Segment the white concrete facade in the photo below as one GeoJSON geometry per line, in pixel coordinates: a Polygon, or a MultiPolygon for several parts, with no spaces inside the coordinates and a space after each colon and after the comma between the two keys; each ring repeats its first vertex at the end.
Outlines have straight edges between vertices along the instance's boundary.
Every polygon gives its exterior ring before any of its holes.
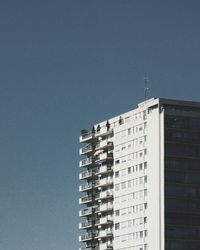
{"type": "Polygon", "coordinates": [[[79,212],[84,219],[80,228],[86,230],[80,239],[82,245],[81,249],[96,250],[165,250],[164,229],[164,112],[163,103],[172,103],[176,101],[154,98],[151,99],[139,104],[137,108],[133,110],[95,125],[91,134],[83,130],[79,141],[85,143],[86,153],[83,153],[84,149],[79,150],[81,154],[87,156],[80,163],[80,168],[87,168],[80,175],[80,179],[85,181],[86,185],[80,187],[80,191],[86,192],[80,200],[80,204],[84,204],[85,208],[79,212]],[[84,228],[85,223],[90,225],[84,228]],[[85,166],[83,162],[89,162],[85,166]],[[94,210],[91,214],[89,210],[94,210]],[[86,215],[83,214],[85,210],[86,215]]]}

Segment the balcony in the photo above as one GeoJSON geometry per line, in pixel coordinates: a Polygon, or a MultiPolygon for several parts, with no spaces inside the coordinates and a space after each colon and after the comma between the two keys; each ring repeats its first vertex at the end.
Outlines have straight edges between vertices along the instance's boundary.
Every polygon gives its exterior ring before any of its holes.
{"type": "Polygon", "coordinates": [[[86,191],[92,189],[93,185],[93,183],[86,183],[84,184],[79,186],[79,191],[81,192],[82,191],[86,191]]]}
{"type": "Polygon", "coordinates": [[[99,206],[96,206],[92,207],[86,208],[80,211],[79,212],[79,216],[81,217],[91,215],[93,213],[98,213],[100,211],[100,207],[99,206]]]}
{"type": "Polygon", "coordinates": [[[93,132],[89,132],[86,130],[83,130],[81,131],[80,140],[81,143],[89,142],[94,139],[94,133],[93,132]]]}
{"type": "Polygon", "coordinates": [[[90,158],[86,158],[80,161],[79,166],[82,167],[88,166],[92,164],[93,162],[93,158],[89,157],[90,158]]]}
{"type": "Polygon", "coordinates": [[[100,130],[96,131],[95,133],[95,137],[101,137],[111,135],[113,134],[113,130],[111,129],[107,129],[107,127],[101,127],[100,130]]]}
{"type": "Polygon", "coordinates": [[[108,199],[111,198],[109,199],[113,198],[113,191],[112,190],[108,191],[109,190],[101,192],[100,191],[98,199],[108,199]]]}
{"type": "Polygon", "coordinates": [[[108,216],[100,218],[100,224],[112,224],[113,222],[113,217],[111,216],[108,216]]]}
{"type": "Polygon", "coordinates": [[[91,202],[92,200],[92,196],[85,196],[80,198],[79,197],[79,202],[80,206],[81,204],[85,204],[91,202]]]}
{"type": "Polygon", "coordinates": [[[99,232],[97,231],[95,232],[87,232],[86,234],[79,236],[79,241],[82,242],[91,240],[93,238],[97,238],[99,234],[99,232]]]}
{"type": "Polygon", "coordinates": [[[93,235],[91,234],[93,233],[86,233],[86,234],[79,236],[79,241],[81,242],[91,240],[93,235]]]}
{"type": "Polygon", "coordinates": [[[112,243],[108,243],[110,242],[106,243],[103,243],[99,245],[99,250],[112,250],[113,248],[113,247],[112,243]]]}
{"type": "Polygon", "coordinates": [[[105,204],[100,204],[99,208],[99,212],[104,212],[111,211],[113,209],[113,205],[108,203],[103,203],[105,204]]]}
{"type": "Polygon", "coordinates": [[[93,173],[93,171],[85,171],[79,174],[79,179],[81,180],[92,177],[93,173]]]}
{"type": "Polygon", "coordinates": [[[79,229],[83,229],[88,228],[92,226],[92,221],[84,221],[86,222],[81,222],[79,225],[79,229]]]}
{"type": "Polygon", "coordinates": [[[100,161],[110,160],[113,159],[113,154],[111,153],[102,153],[98,155],[95,159],[95,161],[96,163],[100,161]]]}
{"type": "Polygon", "coordinates": [[[108,230],[100,230],[98,236],[98,238],[112,237],[113,235],[113,233],[111,229],[106,229],[108,230]]]}
{"type": "Polygon", "coordinates": [[[80,217],[83,216],[87,216],[91,214],[92,214],[93,210],[93,208],[86,208],[86,209],[79,211],[79,215],[80,217]]]}
{"type": "Polygon", "coordinates": [[[114,184],[113,183],[113,179],[112,178],[108,179],[107,178],[103,178],[102,179],[101,178],[97,184],[95,185],[99,187],[110,185],[114,184]]]}
{"type": "Polygon", "coordinates": [[[101,141],[96,145],[95,149],[98,150],[103,149],[101,150],[105,149],[104,150],[107,149],[114,147],[113,146],[113,142],[107,140],[103,140],[101,141]]]}
{"type": "Polygon", "coordinates": [[[101,174],[108,173],[112,171],[112,166],[102,165],[103,166],[99,166],[98,168],[95,172],[95,174],[101,174]]]}
{"type": "Polygon", "coordinates": [[[93,152],[93,146],[90,144],[88,144],[88,145],[80,149],[79,153],[81,154],[79,155],[83,155],[88,154],[93,152]]]}
{"type": "Polygon", "coordinates": [[[86,221],[80,223],[79,225],[79,229],[83,229],[88,228],[90,227],[99,225],[100,221],[100,220],[91,221],[90,219],[90,221],[86,220],[86,221]]]}

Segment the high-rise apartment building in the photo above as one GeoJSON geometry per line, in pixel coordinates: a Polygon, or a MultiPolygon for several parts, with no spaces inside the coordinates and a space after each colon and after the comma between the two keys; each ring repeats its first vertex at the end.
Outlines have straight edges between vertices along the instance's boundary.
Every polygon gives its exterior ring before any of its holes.
{"type": "Polygon", "coordinates": [[[80,240],[82,250],[200,250],[200,103],[192,102],[153,98],[140,104],[133,110],[97,124],[92,127],[90,132],[82,129],[80,139],[83,144],[79,152],[82,157],[80,164],[80,178],[81,182],[80,189],[81,195],[80,202],[81,206],[80,215],[81,221],[80,225],[81,233],[80,240]]]}

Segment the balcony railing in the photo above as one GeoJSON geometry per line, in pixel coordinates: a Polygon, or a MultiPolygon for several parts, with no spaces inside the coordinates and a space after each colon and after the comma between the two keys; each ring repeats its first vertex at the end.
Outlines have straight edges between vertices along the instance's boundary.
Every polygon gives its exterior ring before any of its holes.
{"type": "Polygon", "coordinates": [[[113,192],[111,189],[110,191],[106,191],[102,192],[99,193],[99,197],[97,198],[102,199],[112,198],[113,196],[113,192]]]}
{"type": "Polygon", "coordinates": [[[79,204],[84,204],[92,201],[92,196],[84,196],[86,197],[81,197],[79,200],[79,204]]]}
{"type": "Polygon", "coordinates": [[[109,135],[113,133],[113,129],[109,129],[106,127],[102,127],[97,131],[95,131],[95,137],[99,137],[102,136],[100,137],[104,136],[109,135]]]}
{"type": "Polygon", "coordinates": [[[82,234],[79,238],[79,241],[86,241],[92,239],[92,235],[93,237],[92,233],[87,233],[83,235],[82,234]]]}
{"type": "Polygon", "coordinates": [[[93,211],[93,209],[91,208],[87,208],[83,210],[82,209],[79,213],[79,216],[85,216],[90,215],[93,211]]]}
{"type": "Polygon", "coordinates": [[[107,140],[103,140],[101,141],[96,145],[95,149],[99,149],[98,150],[107,148],[111,148],[113,146],[113,142],[107,140]]]}
{"type": "Polygon", "coordinates": [[[87,178],[92,177],[93,173],[93,171],[85,171],[79,174],[79,179],[83,179],[87,178]]]}
{"type": "Polygon", "coordinates": [[[80,236],[79,239],[79,241],[83,241],[92,240],[90,239],[95,238],[99,236],[99,232],[98,231],[96,232],[90,232],[80,236]]]}
{"type": "Polygon", "coordinates": [[[113,209],[113,205],[112,204],[104,203],[105,204],[100,204],[99,209],[100,213],[101,212],[109,211],[113,209]]]}
{"type": "Polygon", "coordinates": [[[99,154],[95,159],[95,162],[101,161],[109,159],[113,159],[113,154],[111,153],[103,153],[99,154]]]}
{"type": "Polygon", "coordinates": [[[92,132],[93,131],[89,132],[85,130],[84,131],[82,130],[80,137],[80,142],[84,142],[89,141],[94,138],[94,133],[92,132]]]}
{"type": "Polygon", "coordinates": [[[80,218],[82,216],[87,216],[93,213],[96,213],[100,211],[100,207],[99,206],[95,206],[95,207],[86,208],[80,211],[79,214],[80,218]]]}
{"type": "Polygon", "coordinates": [[[87,228],[92,226],[92,221],[86,221],[79,224],[79,229],[87,228]]]}
{"type": "Polygon", "coordinates": [[[80,161],[79,165],[81,166],[79,167],[82,167],[92,164],[93,160],[93,158],[89,157],[91,158],[86,158],[80,161]]]}
{"type": "Polygon", "coordinates": [[[100,224],[109,224],[113,223],[113,217],[111,216],[108,216],[100,218],[100,224]]]}
{"type": "Polygon", "coordinates": [[[113,248],[113,247],[112,243],[101,243],[99,246],[99,250],[112,250],[113,248]]]}
{"type": "Polygon", "coordinates": [[[79,191],[85,191],[91,189],[93,187],[93,183],[86,183],[84,184],[79,186],[79,191]]]}
{"type": "Polygon", "coordinates": [[[111,229],[107,229],[109,230],[103,230],[99,231],[98,237],[100,238],[107,237],[112,237],[113,233],[111,229]]]}
{"type": "Polygon", "coordinates": [[[112,171],[112,166],[102,165],[103,166],[99,166],[95,172],[95,174],[99,174],[106,173],[112,171]]]}
{"type": "Polygon", "coordinates": [[[90,144],[80,149],[80,155],[86,154],[93,151],[93,146],[90,144]]]}
{"type": "Polygon", "coordinates": [[[95,185],[97,186],[101,186],[112,185],[113,183],[113,179],[112,179],[103,178],[98,181],[100,182],[95,185]]]}

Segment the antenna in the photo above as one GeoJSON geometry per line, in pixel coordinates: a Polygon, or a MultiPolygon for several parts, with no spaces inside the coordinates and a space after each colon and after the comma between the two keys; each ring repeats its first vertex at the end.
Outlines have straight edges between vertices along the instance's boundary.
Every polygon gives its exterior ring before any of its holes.
{"type": "Polygon", "coordinates": [[[149,80],[148,75],[149,74],[145,73],[144,80],[144,88],[145,102],[147,100],[149,88],[148,86],[149,80]]]}

